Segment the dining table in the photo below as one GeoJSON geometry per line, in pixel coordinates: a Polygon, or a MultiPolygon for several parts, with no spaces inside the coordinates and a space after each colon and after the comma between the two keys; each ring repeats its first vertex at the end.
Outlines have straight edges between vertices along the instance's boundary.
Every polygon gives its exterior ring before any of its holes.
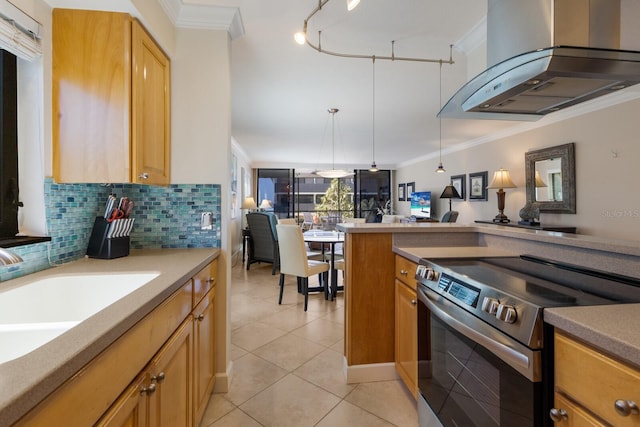
{"type": "Polygon", "coordinates": [[[304,241],[308,243],[318,243],[322,244],[322,253],[325,254],[325,248],[327,245],[330,249],[330,287],[331,300],[334,299],[338,291],[344,288],[338,285],[338,280],[337,271],[335,268],[336,245],[340,243],[344,243],[344,232],[335,231],[309,230],[303,233],[304,241]]]}

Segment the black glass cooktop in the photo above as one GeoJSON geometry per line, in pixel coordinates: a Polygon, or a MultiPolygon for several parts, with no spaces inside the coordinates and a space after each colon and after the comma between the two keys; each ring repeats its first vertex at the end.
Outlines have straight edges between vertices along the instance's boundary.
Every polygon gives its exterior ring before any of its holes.
{"type": "Polygon", "coordinates": [[[640,280],[633,278],[585,268],[569,264],[563,264],[537,257],[524,256],[520,257],[438,260],[437,264],[447,269],[462,279],[488,285],[513,296],[541,307],[551,307],[575,305],[596,305],[626,302],[640,302],[640,280]]]}

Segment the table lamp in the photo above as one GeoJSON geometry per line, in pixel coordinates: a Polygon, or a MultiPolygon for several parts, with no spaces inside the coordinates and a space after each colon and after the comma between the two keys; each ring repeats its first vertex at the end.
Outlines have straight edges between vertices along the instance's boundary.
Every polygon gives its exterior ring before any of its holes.
{"type": "MultiPolygon", "coordinates": [[[[250,196],[244,198],[241,207],[241,209],[248,210],[246,211],[250,212],[257,209],[257,205],[255,201],[254,197],[250,196]]],[[[246,225],[245,223],[244,228],[248,228],[248,227],[247,223],[246,225]]],[[[246,220],[246,214],[245,216],[245,222],[246,220]]]]}
{"type": "Polygon", "coordinates": [[[247,196],[249,197],[245,197],[241,206],[241,209],[252,210],[253,210],[257,209],[257,205],[254,198],[251,196],[247,196]]]}
{"type": "Polygon", "coordinates": [[[267,199],[266,198],[262,200],[260,205],[259,208],[260,210],[264,210],[271,209],[272,207],[271,202],[267,199]]]}
{"type": "Polygon", "coordinates": [[[500,170],[494,172],[493,180],[487,189],[499,189],[496,193],[498,197],[498,207],[499,213],[493,220],[494,223],[509,223],[510,221],[507,216],[503,213],[505,205],[505,197],[506,193],[502,190],[505,188],[516,188],[516,186],[513,182],[510,177],[509,171],[501,168],[500,170]]]}
{"type": "Polygon", "coordinates": [[[452,209],[452,203],[451,199],[453,198],[457,198],[457,199],[461,198],[460,195],[456,189],[452,184],[448,184],[445,188],[440,197],[441,198],[449,199],[449,211],[453,210],[452,209]]]}

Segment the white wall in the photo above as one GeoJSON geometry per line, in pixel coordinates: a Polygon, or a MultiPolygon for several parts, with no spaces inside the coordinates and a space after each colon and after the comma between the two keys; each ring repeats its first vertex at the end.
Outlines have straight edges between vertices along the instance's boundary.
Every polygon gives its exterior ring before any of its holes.
{"type": "MultiPolygon", "coordinates": [[[[213,183],[221,185],[221,255],[219,259],[219,281],[216,287],[217,361],[217,372],[228,372],[230,368],[229,354],[230,342],[230,295],[227,291],[230,284],[232,241],[234,229],[230,211],[231,202],[230,179],[231,148],[230,125],[231,93],[230,86],[230,40],[227,31],[178,29],[176,33],[176,52],[172,62],[172,183],[213,183]]],[[[225,381],[216,381],[216,389],[224,392],[229,382],[225,381]]]]}
{"type": "MultiPolygon", "coordinates": [[[[467,174],[466,184],[468,188],[468,173],[488,171],[490,181],[494,171],[502,167],[510,169],[512,179],[519,188],[507,189],[505,213],[513,222],[519,220],[518,212],[525,203],[524,155],[526,151],[575,142],[576,160],[576,188],[577,214],[541,214],[541,223],[546,224],[576,226],[579,233],[615,239],[640,241],[640,193],[635,186],[640,180],[640,168],[637,163],[640,158],[640,145],[637,140],[640,129],[638,114],[640,110],[640,100],[633,100],[625,103],[477,146],[451,154],[443,154],[443,161],[447,174],[435,174],[438,158],[427,160],[398,169],[395,174],[395,182],[416,182],[416,191],[430,190],[439,217],[448,209],[448,200],[440,200],[439,196],[452,175],[467,174]]],[[[461,212],[457,222],[470,223],[478,219],[492,219],[498,212],[495,190],[488,190],[489,200],[485,202],[453,201],[453,209],[461,212]]],[[[408,215],[410,203],[400,202],[397,207],[398,213],[408,215]]]]}

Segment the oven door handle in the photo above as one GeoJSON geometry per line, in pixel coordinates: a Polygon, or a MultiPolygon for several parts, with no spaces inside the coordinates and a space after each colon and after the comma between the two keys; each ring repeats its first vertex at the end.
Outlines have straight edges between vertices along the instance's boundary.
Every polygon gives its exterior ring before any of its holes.
{"type": "Polygon", "coordinates": [[[541,365],[540,352],[534,352],[521,344],[505,336],[479,319],[427,289],[420,288],[418,292],[419,299],[424,303],[431,313],[444,323],[466,337],[486,348],[510,366],[533,382],[541,382],[541,365]],[[502,342],[490,336],[492,335],[506,342],[502,342]],[[464,321],[457,320],[462,317],[464,321]]]}

